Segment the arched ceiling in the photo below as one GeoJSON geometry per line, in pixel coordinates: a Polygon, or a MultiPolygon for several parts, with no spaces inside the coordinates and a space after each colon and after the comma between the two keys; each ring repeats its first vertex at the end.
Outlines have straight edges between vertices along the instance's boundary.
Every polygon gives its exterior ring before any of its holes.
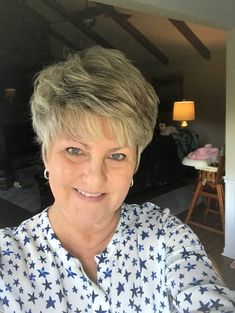
{"type": "MultiPolygon", "coordinates": [[[[51,58],[50,40],[58,41],[63,47],[70,49],[83,49],[92,45],[97,44],[108,47],[118,48],[124,52],[137,63],[146,62],[167,66],[176,59],[186,56],[197,55],[206,60],[210,59],[216,51],[225,51],[226,33],[224,25],[224,29],[213,28],[208,26],[222,24],[221,20],[215,13],[214,3],[218,5],[221,1],[214,0],[211,10],[214,15],[214,20],[210,19],[205,13],[197,17],[195,12],[203,12],[203,8],[199,6],[202,0],[192,1],[175,0],[170,1],[138,0],[121,1],[117,0],[99,0],[95,2],[80,0],[13,0],[9,1],[0,0],[0,45],[0,57],[4,59],[20,58],[33,63],[42,58],[43,61],[51,58]],[[185,3],[198,3],[198,7],[193,9],[185,3]],[[195,23],[204,19],[204,25],[195,23]]],[[[229,6],[232,2],[227,0],[228,6],[223,6],[223,11],[219,11],[221,16],[228,11],[229,6]]],[[[204,1],[204,5],[209,5],[212,1],[204,1]]],[[[227,25],[230,20],[230,15],[227,19],[227,25]]]]}

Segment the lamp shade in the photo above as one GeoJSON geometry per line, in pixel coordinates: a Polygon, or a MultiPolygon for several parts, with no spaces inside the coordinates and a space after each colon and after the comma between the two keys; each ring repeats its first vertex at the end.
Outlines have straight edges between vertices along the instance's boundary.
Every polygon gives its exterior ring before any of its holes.
{"type": "Polygon", "coordinates": [[[173,113],[173,120],[178,121],[187,121],[194,120],[195,118],[195,108],[194,101],[176,101],[178,102],[174,102],[173,113]]]}

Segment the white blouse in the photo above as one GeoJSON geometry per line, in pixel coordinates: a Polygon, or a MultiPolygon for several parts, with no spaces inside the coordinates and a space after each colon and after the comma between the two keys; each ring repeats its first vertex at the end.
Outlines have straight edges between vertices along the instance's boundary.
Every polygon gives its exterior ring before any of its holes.
{"type": "Polygon", "coordinates": [[[25,221],[18,227],[0,229],[0,312],[15,313],[21,312],[28,313],[35,313],[56,312],[61,313],[80,312],[109,313],[150,312],[161,313],[178,312],[182,313],[195,312],[222,312],[230,313],[235,312],[235,292],[226,288],[220,280],[197,237],[190,228],[175,217],[171,216],[168,209],[163,210],[151,203],[146,203],[140,206],[123,204],[121,217],[117,228],[105,251],[95,257],[97,265],[97,283],[91,281],[84,271],[80,262],[65,250],[53,231],[49,221],[47,209],[32,218],[25,221]]]}

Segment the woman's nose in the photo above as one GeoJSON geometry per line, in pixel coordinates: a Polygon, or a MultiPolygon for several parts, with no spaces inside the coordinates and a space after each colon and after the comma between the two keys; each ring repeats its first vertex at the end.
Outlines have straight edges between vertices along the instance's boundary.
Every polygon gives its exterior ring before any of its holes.
{"type": "Polygon", "coordinates": [[[83,169],[83,179],[84,179],[86,183],[92,183],[93,185],[98,187],[102,185],[106,179],[107,171],[106,166],[104,161],[102,160],[92,159],[94,160],[89,160],[86,164],[83,169]]]}

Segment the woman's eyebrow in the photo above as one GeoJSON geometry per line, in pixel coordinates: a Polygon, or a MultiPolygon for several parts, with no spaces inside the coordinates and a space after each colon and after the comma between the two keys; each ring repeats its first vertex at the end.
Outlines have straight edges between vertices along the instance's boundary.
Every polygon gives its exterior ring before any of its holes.
{"type": "Polygon", "coordinates": [[[67,140],[67,144],[74,145],[79,144],[80,146],[80,144],[87,148],[89,147],[89,145],[81,140],[82,139],[76,138],[72,139],[65,139],[66,142],[67,140]]]}
{"type": "MultiPolygon", "coordinates": [[[[87,143],[83,141],[84,140],[80,138],[77,138],[73,139],[68,139],[71,143],[72,144],[80,144],[82,145],[87,149],[91,148],[89,147],[91,146],[87,143]]],[[[123,149],[127,149],[130,147],[126,146],[118,146],[108,149],[109,152],[113,152],[123,149]]]]}
{"type": "Polygon", "coordinates": [[[126,149],[129,147],[122,146],[118,146],[120,147],[115,147],[110,149],[110,150],[108,151],[113,152],[120,150],[126,149]]]}

